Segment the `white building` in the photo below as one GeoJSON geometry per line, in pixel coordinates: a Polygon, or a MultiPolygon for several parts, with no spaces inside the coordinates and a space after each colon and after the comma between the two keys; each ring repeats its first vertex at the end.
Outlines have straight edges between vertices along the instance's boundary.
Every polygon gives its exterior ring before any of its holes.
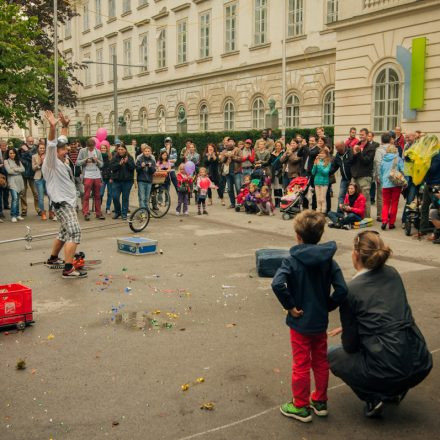
{"type": "MultiPolygon", "coordinates": [[[[404,129],[417,129],[436,133],[440,132],[440,0],[76,0],[75,5],[79,14],[62,31],[61,51],[77,61],[111,62],[114,53],[120,64],[143,65],[143,67],[118,67],[118,114],[124,118],[128,133],[176,132],[179,107],[186,109],[189,132],[201,131],[240,130],[264,127],[269,98],[274,98],[281,118],[282,97],[282,25],[287,21],[287,127],[316,127],[322,125],[335,125],[336,137],[345,136],[351,126],[369,128],[379,132],[402,125],[404,129]],[[411,74],[411,54],[414,38],[426,37],[426,53],[423,78],[411,74]],[[420,100],[414,105],[412,95],[416,88],[420,100]]],[[[108,65],[92,64],[80,73],[84,86],[78,90],[79,102],[72,121],[82,123],[84,135],[93,134],[100,125],[114,132],[112,67],[108,65]]]]}

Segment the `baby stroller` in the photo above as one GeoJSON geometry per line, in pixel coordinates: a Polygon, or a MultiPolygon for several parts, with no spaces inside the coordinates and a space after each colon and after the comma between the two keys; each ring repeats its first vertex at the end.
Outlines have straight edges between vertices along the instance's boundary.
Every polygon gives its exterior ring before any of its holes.
{"type": "Polygon", "coordinates": [[[290,220],[297,214],[301,211],[303,204],[304,198],[307,191],[309,182],[308,178],[304,177],[295,177],[289,184],[286,189],[287,194],[281,198],[280,211],[284,220],[290,220]],[[294,192],[293,189],[296,185],[300,187],[298,192],[294,192]]]}

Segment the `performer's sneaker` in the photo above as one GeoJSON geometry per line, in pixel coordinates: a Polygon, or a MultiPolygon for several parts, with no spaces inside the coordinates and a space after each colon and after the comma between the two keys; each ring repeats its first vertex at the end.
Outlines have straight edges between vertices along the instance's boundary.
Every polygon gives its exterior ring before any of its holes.
{"type": "Polygon", "coordinates": [[[67,279],[70,278],[83,278],[87,277],[87,272],[76,269],[74,268],[76,267],[73,267],[69,270],[63,270],[62,277],[67,279]]]}
{"type": "Polygon", "coordinates": [[[381,415],[383,407],[383,401],[377,400],[378,401],[374,401],[366,402],[364,413],[367,418],[373,418],[378,417],[381,415]]]}
{"type": "Polygon", "coordinates": [[[65,264],[64,260],[60,259],[61,258],[57,258],[55,259],[48,259],[44,264],[45,266],[50,268],[51,269],[64,269],[65,264]]]}
{"type": "Polygon", "coordinates": [[[287,417],[293,418],[302,422],[307,423],[312,421],[312,416],[310,408],[304,407],[298,408],[291,402],[287,403],[283,404],[280,408],[281,413],[287,417]]]}
{"type": "Polygon", "coordinates": [[[323,401],[317,401],[311,400],[310,405],[311,408],[317,416],[322,417],[326,417],[328,414],[327,406],[327,402],[323,401]]]}

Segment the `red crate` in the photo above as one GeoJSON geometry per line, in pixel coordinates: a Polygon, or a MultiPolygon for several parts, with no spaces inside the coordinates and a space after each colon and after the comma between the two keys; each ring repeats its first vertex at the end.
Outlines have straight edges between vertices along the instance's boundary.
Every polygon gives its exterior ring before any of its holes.
{"type": "Polygon", "coordinates": [[[33,323],[32,298],[32,291],[29,287],[19,284],[10,284],[8,285],[0,285],[0,328],[3,327],[15,326],[20,329],[22,329],[28,324],[33,323]]]}

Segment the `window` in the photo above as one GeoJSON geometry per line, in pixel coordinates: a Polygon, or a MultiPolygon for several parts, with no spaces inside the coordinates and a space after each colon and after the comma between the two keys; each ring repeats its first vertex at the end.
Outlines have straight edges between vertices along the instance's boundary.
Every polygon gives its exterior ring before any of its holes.
{"type": "Polygon", "coordinates": [[[303,27],[303,0],[289,0],[288,5],[288,37],[293,37],[304,34],[303,27]]]}
{"type": "Polygon", "coordinates": [[[65,38],[70,38],[72,35],[72,19],[67,19],[65,23],[65,38]]]}
{"type": "MultiPolygon", "coordinates": [[[[90,86],[91,84],[91,69],[92,65],[90,64],[86,64],[85,71],[85,82],[84,80],[85,86],[90,86]]],[[[90,60],[90,53],[87,53],[83,55],[86,60],[90,60]]]]}
{"type": "Polygon", "coordinates": [[[141,69],[142,73],[148,71],[148,34],[144,34],[146,35],[141,36],[140,43],[140,52],[139,57],[140,63],[143,67],[141,69]]]}
{"type": "Polygon", "coordinates": [[[300,126],[300,109],[299,105],[300,103],[299,99],[297,95],[292,94],[287,97],[286,104],[286,126],[289,128],[296,128],[300,126]]]}
{"type": "Polygon", "coordinates": [[[123,41],[123,62],[125,66],[124,67],[124,77],[131,76],[132,73],[130,64],[131,65],[132,64],[131,57],[131,39],[127,39],[123,41]]]}
{"type": "Polygon", "coordinates": [[[90,115],[86,115],[84,121],[85,130],[85,134],[86,136],[90,136],[91,134],[91,119],[90,115]]]}
{"type": "Polygon", "coordinates": [[[97,64],[96,65],[96,81],[98,84],[103,82],[104,81],[103,74],[103,65],[98,63],[103,63],[103,49],[101,48],[96,50],[96,60],[97,64]]]}
{"type": "Polygon", "coordinates": [[[115,134],[114,114],[114,112],[112,111],[109,116],[109,122],[110,130],[110,134],[115,134]]]}
{"type": "Polygon", "coordinates": [[[400,92],[400,82],[398,73],[392,67],[387,67],[380,71],[376,78],[374,86],[374,130],[380,132],[392,130],[399,124],[400,92]]]}
{"type": "Polygon", "coordinates": [[[202,131],[207,131],[208,129],[208,108],[206,104],[202,104],[200,107],[199,115],[200,129],[202,131]]]}
{"type": "Polygon", "coordinates": [[[207,11],[200,15],[200,58],[205,58],[210,56],[210,38],[211,16],[211,12],[207,11]]]}
{"type": "MultiPolygon", "coordinates": [[[[116,56],[116,44],[113,44],[109,46],[109,63],[113,64],[113,57],[116,56]]],[[[113,75],[113,65],[110,65],[109,68],[109,77],[112,82],[114,80],[113,75]]]]}
{"type": "Polygon", "coordinates": [[[139,117],[140,127],[141,133],[146,133],[147,131],[147,124],[148,118],[147,111],[145,107],[144,107],[140,109],[139,113],[139,117]]]}
{"type": "Polygon", "coordinates": [[[224,108],[224,129],[227,130],[234,130],[235,120],[235,107],[232,101],[230,100],[229,100],[225,103],[224,108]]]}
{"type": "Polygon", "coordinates": [[[225,53],[232,52],[237,50],[237,3],[235,2],[229,4],[225,6],[225,53]]]}
{"type": "Polygon", "coordinates": [[[108,0],[108,14],[109,18],[112,18],[116,16],[116,0],[108,0]]]}
{"type": "Polygon", "coordinates": [[[164,28],[159,31],[159,32],[157,40],[157,66],[160,70],[160,68],[165,68],[166,66],[166,29],[164,28]]]}
{"type": "Polygon", "coordinates": [[[257,45],[265,44],[267,41],[267,21],[268,15],[267,0],[254,0],[254,16],[255,20],[254,25],[254,44],[257,45]]]}
{"type": "Polygon", "coordinates": [[[101,113],[98,113],[97,117],[96,118],[97,128],[101,128],[104,127],[104,119],[101,113]]]}
{"type": "Polygon", "coordinates": [[[83,7],[83,31],[88,31],[89,29],[89,12],[88,3],[86,3],[83,7]]]}
{"type": "Polygon", "coordinates": [[[165,109],[162,107],[160,107],[157,112],[157,120],[158,132],[161,133],[165,133],[166,131],[166,116],[165,109]]]}
{"type": "Polygon", "coordinates": [[[264,129],[265,117],[264,101],[260,98],[257,98],[253,103],[252,108],[252,127],[255,129],[264,129]]]}
{"type": "Polygon", "coordinates": [[[177,23],[177,63],[179,64],[187,62],[187,19],[181,20],[177,23]]]}
{"type": "Polygon", "coordinates": [[[131,114],[129,110],[125,110],[124,114],[123,119],[125,123],[126,131],[127,134],[130,134],[131,132],[131,114]]]}
{"type": "Polygon", "coordinates": [[[102,17],[101,12],[102,14],[101,7],[101,0],[95,0],[95,26],[98,26],[102,24],[102,17]]]}
{"type": "Polygon", "coordinates": [[[131,0],[123,0],[123,8],[122,12],[124,13],[132,11],[131,10],[131,0]]]}
{"type": "Polygon", "coordinates": [[[332,23],[338,20],[338,0],[327,0],[327,23],[332,23]]]}
{"type": "Polygon", "coordinates": [[[323,103],[323,125],[326,126],[333,126],[334,124],[335,102],[335,91],[334,89],[330,89],[325,93],[323,103]]]}

